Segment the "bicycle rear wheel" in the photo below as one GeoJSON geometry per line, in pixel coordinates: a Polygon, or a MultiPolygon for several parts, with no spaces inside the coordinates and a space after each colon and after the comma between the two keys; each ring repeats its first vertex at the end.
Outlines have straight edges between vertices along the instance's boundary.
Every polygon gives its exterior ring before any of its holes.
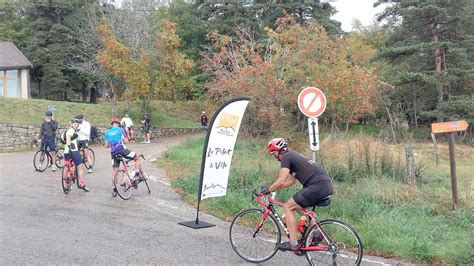
{"type": "Polygon", "coordinates": [[[64,166],[64,149],[62,148],[60,148],[56,150],[56,163],[55,163],[58,168],[63,168],[64,166]]]}
{"type": "Polygon", "coordinates": [[[345,223],[335,220],[324,220],[319,222],[319,226],[323,232],[322,234],[316,225],[313,226],[309,229],[304,241],[306,247],[313,247],[318,246],[322,248],[326,246],[327,250],[323,251],[306,251],[306,255],[308,262],[312,265],[359,265],[361,262],[363,254],[363,247],[360,239],[355,230],[345,223]]]}
{"type": "Polygon", "coordinates": [[[34,160],[33,159],[34,166],[37,171],[42,172],[46,170],[50,165],[51,161],[51,158],[48,152],[40,150],[39,151],[35,153],[34,160]]]}
{"type": "Polygon", "coordinates": [[[84,163],[84,165],[86,168],[87,169],[92,169],[94,167],[95,163],[95,154],[92,148],[89,147],[90,155],[91,159],[90,163],[89,160],[87,158],[84,150],[82,150],[82,154],[84,163]]]}
{"type": "Polygon", "coordinates": [[[73,177],[71,175],[70,171],[70,167],[71,166],[67,165],[62,169],[62,185],[64,193],[67,194],[69,193],[71,189],[72,181],[73,177]]]}
{"type": "Polygon", "coordinates": [[[230,226],[229,232],[229,236],[232,247],[237,254],[242,258],[250,262],[257,263],[266,261],[273,257],[277,251],[277,246],[281,239],[281,232],[276,220],[273,215],[269,215],[265,220],[261,221],[264,212],[260,209],[248,209],[240,212],[233,220],[230,226]],[[261,226],[257,226],[261,223],[261,226]]]}
{"type": "Polygon", "coordinates": [[[134,189],[133,182],[130,178],[128,174],[124,170],[120,170],[115,173],[114,178],[114,184],[118,194],[122,199],[126,200],[130,199],[133,189],[134,189]]]}

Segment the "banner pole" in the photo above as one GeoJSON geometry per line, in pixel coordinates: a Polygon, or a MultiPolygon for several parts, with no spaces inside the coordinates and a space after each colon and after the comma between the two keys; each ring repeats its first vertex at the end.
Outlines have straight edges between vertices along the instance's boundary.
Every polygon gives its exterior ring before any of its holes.
{"type": "Polygon", "coordinates": [[[215,121],[223,109],[230,104],[238,101],[245,100],[250,100],[250,97],[238,97],[230,100],[221,105],[215,113],[214,113],[207,130],[206,137],[203,148],[203,152],[201,166],[200,180],[199,185],[198,198],[196,218],[194,221],[183,222],[179,222],[178,224],[196,229],[210,227],[216,225],[200,221],[199,220],[199,216],[200,202],[202,198],[202,194],[204,174],[207,152],[210,137],[213,127],[215,121]]]}

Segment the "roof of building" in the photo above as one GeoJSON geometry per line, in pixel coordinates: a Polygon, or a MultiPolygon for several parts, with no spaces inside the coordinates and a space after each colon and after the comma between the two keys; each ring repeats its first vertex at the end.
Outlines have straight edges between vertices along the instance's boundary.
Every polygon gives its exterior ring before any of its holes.
{"type": "Polygon", "coordinates": [[[16,69],[25,68],[32,68],[32,64],[21,52],[13,43],[9,42],[0,42],[0,70],[16,69]]]}

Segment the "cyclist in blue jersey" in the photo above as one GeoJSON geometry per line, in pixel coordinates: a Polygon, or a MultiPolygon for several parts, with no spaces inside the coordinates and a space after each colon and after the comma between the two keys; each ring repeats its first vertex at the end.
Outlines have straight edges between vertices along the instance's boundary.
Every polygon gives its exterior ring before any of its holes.
{"type": "Polygon", "coordinates": [[[141,177],[140,173],[141,171],[141,164],[139,156],[134,152],[127,149],[124,144],[128,143],[127,133],[120,125],[120,119],[113,117],[111,121],[112,126],[105,134],[105,147],[110,149],[112,161],[112,195],[113,197],[117,196],[117,192],[115,188],[114,179],[114,175],[118,170],[120,163],[116,156],[120,154],[126,159],[130,160],[134,160],[134,164],[136,175],[141,177]]]}

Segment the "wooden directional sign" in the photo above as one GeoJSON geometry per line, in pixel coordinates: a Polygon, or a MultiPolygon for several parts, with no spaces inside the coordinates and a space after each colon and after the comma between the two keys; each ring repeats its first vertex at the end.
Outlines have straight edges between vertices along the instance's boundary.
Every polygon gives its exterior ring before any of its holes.
{"type": "Polygon", "coordinates": [[[325,111],[326,105],[326,98],[323,92],[317,88],[313,87],[307,87],[302,90],[298,96],[298,106],[301,112],[308,117],[318,117],[325,111]]]}
{"type": "Polygon", "coordinates": [[[308,122],[310,149],[313,151],[318,151],[320,146],[319,143],[319,136],[318,123],[318,119],[316,118],[308,118],[308,122]]]}
{"type": "Polygon", "coordinates": [[[432,133],[447,133],[454,132],[463,131],[467,130],[468,126],[468,124],[465,120],[462,120],[458,121],[454,121],[438,123],[432,123],[432,133]]]}

